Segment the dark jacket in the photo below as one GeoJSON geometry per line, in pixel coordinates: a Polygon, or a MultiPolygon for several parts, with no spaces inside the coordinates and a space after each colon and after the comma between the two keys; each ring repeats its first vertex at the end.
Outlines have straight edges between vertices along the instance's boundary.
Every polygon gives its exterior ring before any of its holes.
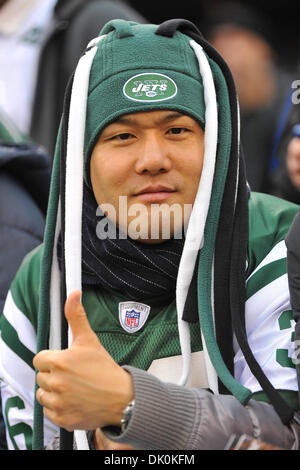
{"type": "MultiPolygon", "coordinates": [[[[48,158],[43,149],[28,143],[6,143],[0,142],[0,267],[0,314],[2,314],[5,299],[10,285],[25,255],[42,242],[43,236],[50,180],[50,166],[48,158]]],[[[0,403],[0,450],[6,449],[5,429],[2,416],[0,403]]]]}
{"type": "Polygon", "coordinates": [[[0,146],[0,265],[6,269],[0,268],[0,310],[2,314],[4,301],[10,284],[25,254],[42,242],[48,196],[50,176],[49,159],[41,148],[28,144],[1,144],[0,146]]]}
{"type": "Polygon", "coordinates": [[[45,37],[40,58],[30,134],[33,140],[46,148],[51,160],[53,157],[57,133],[62,111],[65,88],[69,78],[74,70],[80,56],[91,39],[97,36],[104,25],[109,20],[118,18],[136,21],[142,23],[146,21],[139,14],[124,2],[117,0],[58,0],[51,23],[45,37]]]}
{"type": "MultiPolygon", "coordinates": [[[[300,352],[299,348],[300,344],[300,210],[295,218],[286,238],[287,252],[287,256],[288,278],[291,302],[293,313],[293,317],[296,323],[295,328],[295,362],[297,370],[298,386],[300,391],[300,352]]],[[[299,400],[300,398],[300,393],[298,390],[299,400]]]]}

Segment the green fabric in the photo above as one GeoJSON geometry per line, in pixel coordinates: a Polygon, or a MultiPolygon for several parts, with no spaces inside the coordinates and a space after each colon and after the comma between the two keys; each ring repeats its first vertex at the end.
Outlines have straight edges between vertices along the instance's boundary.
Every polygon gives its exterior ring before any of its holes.
{"type": "MultiPolygon", "coordinates": [[[[124,297],[93,287],[84,287],[82,301],[87,313],[90,325],[103,345],[117,362],[122,365],[128,364],[146,370],[150,367],[153,360],[181,354],[179,339],[175,301],[166,306],[156,305],[151,307],[148,319],[143,327],[135,333],[128,333],[122,328],[119,318],[119,302],[124,302],[124,297]]],[[[39,300],[40,263],[43,256],[43,247],[39,246],[26,257],[11,286],[11,294],[16,305],[36,330],[39,300]]],[[[16,336],[12,334],[12,326],[6,321],[2,319],[3,329],[3,339],[7,344],[13,350],[32,367],[32,353],[30,357],[16,336]]],[[[190,324],[192,353],[202,349],[199,323],[190,324]]]]}
{"type": "Polygon", "coordinates": [[[19,341],[18,335],[15,329],[9,323],[4,315],[1,315],[0,322],[0,328],[3,341],[10,346],[11,349],[27,363],[29,367],[33,368],[32,362],[35,355],[25,346],[19,341]]]}
{"type": "Polygon", "coordinates": [[[279,242],[285,238],[292,221],[299,209],[299,206],[290,202],[270,195],[252,192],[249,204],[249,232],[248,255],[247,277],[252,273],[269,252],[271,247],[275,246],[279,242]],[[268,210],[264,210],[264,207],[268,207],[268,210]]]}
{"type": "MultiPolygon", "coordinates": [[[[282,397],[291,408],[295,410],[299,410],[299,403],[298,392],[294,391],[286,390],[278,390],[278,391],[282,397]]],[[[262,402],[270,403],[270,402],[267,396],[264,392],[260,391],[261,392],[257,392],[253,393],[252,398],[258,401],[264,401],[262,402]]]]}
{"type": "Polygon", "coordinates": [[[37,317],[39,298],[40,267],[40,265],[43,252],[43,247],[40,245],[26,255],[10,287],[10,290],[15,303],[19,310],[23,312],[34,328],[37,332],[37,317]]]}
{"type": "MultiPolygon", "coordinates": [[[[267,255],[273,247],[285,238],[291,224],[299,209],[297,205],[288,201],[269,195],[260,193],[252,192],[249,202],[249,231],[248,254],[248,262],[246,276],[248,278],[256,268],[267,255]],[[263,209],[268,206],[268,211],[263,209]]],[[[287,272],[287,263],[286,258],[282,258],[263,266],[252,275],[247,282],[246,295],[247,300],[258,291],[280,276],[287,272]]]]}
{"type": "Polygon", "coordinates": [[[129,24],[123,20],[114,20],[106,25],[100,34],[107,34],[100,43],[91,69],[88,96],[85,141],[85,150],[86,166],[85,179],[89,183],[88,161],[96,140],[102,128],[122,114],[161,109],[165,110],[169,109],[176,110],[192,116],[203,125],[205,121],[205,111],[203,91],[203,87],[199,71],[199,64],[192,48],[189,44],[190,38],[177,31],[172,38],[154,34],[158,26],[152,25],[140,25],[132,23],[129,24]],[[143,72],[164,74],[177,84],[177,92],[175,96],[161,101],[154,100],[145,102],[129,99],[123,92],[123,87],[129,79],[143,72]]]}
{"type": "MultiPolygon", "coordinates": [[[[122,327],[119,320],[119,316],[118,303],[125,301],[124,297],[117,295],[113,295],[103,290],[95,289],[91,287],[85,289],[83,293],[83,304],[88,314],[89,320],[91,327],[96,333],[100,341],[117,362],[122,365],[128,364],[146,370],[149,368],[153,360],[172,356],[181,355],[178,331],[176,307],[175,301],[167,306],[152,306],[147,320],[145,324],[141,329],[134,333],[128,333],[122,327]]],[[[192,353],[202,349],[199,323],[190,324],[191,338],[191,343],[192,353]]]]}
{"type": "Polygon", "coordinates": [[[0,110],[0,141],[8,143],[18,143],[25,142],[29,141],[29,138],[22,133],[2,110],[0,110]]]}
{"type": "MultiPolygon", "coordinates": [[[[189,44],[190,38],[177,31],[172,39],[154,34],[156,26],[127,23],[121,20],[114,20],[101,32],[108,35],[100,42],[91,70],[88,95],[85,137],[85,179],[89,185],[89,156],[102,128],[118,116],[139,111],[166,109],[178,110],[193,117],[204,125],[204,108],[203,87],[199,72],[199,65],[193,50],[189,44]],[[147,72],[164,74],[177,85],[177,93],[166,97],[163,101],[154,100],[145,102],[139,100],[135,101],[123,92],[125,84],[136,75],[147,72]]],[[[228,389],[243,403],[247,401],[250,391],[236,382],[227,369],[222,359],[214,337],[211,303],[211,274],[215,239],[230,153],[231,131],[231,115],[227,89],[225,80],[219,68],[214,62],[210,61],[215,80],[219,110],[219,136],[217,161],[210,207],[205,232],[204,246],[200,255],[198,282],[200,321],[210,357],[221,379],[228,389]]],[[[49,321],[49,293],[53,244],[60,189],[60,156],[58,139],[51,186],[41,265],[39,308],[37,324],[38,351],[48,347],[49,321]]],[[[178,337],[174,322],[173,330],[169,332],[169,345],[162,344],[163,335],[158,330],[156,346],[151,346],[149,338],[142,330],[131,336],[131,341],[137,341],[137,350],[141,350],[143,342],[145,351],[162,348],[166,353],[174,354],[178,346],[173,336],[178,337]],[[144,335],[143,341],[139,342],[139,335],[144,335]]],[[[33,449],[43,449],[43,415],[41,406],[35,401],[34,422],[33,449]]],[[[124,355],[122,340],[128,335],[119,333],[120,347],[114,349],[111,333],[98,330],[98,334],[109,351],[122,362],[129,360],[124,355]]],[[[200,348],[199,331],[196,343],[192,332],[192,348],[200,348]]],[[[146,367],[146,360],[141,354],[140,367],[146,367]]],[[[170,313],[167,309],[157,315],[166,315],[170,313]]],[[[200,327],[196,323],[192,330],[200,327]]]]}
{"type": "MultiPolygon", "coordinates": [[[[85,288],[83,294],[83,303],[86,309],[90,323],[103,345],[120,364],[131,364],[142,369],[147,369],[152,359],[180,354],[175,310],[171,305],[164,308],[152,307],[149,319],[141,330],[133,334],[127,334],[119,324],[117,302],[125,300],[115,295],[115,297],[105,292],[101,293],[85,288]]],[[[253,259],[260,263],[262,254],[261,247],[269,233],[280,233],[283,240],[287,228],[297,210],[297,206],[265,195],[252,193],[249,203],[249,220],[265,220],[265,224],[252,222],[249,237],[253,246],[249,246],[249,251],[253,259]],[[276,211],[271,210],[276,206],[276,211]]],[[[40,267],[43,256],[43,245],[27,255],[12,285],[12,295],[17,306],[24,314],[36,330],[39,291],[40,267]]],[[[27,351],[19,348],[17,338],[10,334],[7,324],[3,323],[4,339],[10,347],[26,361],[27,351]]],[[[191,333],[192,351],[202,350],[200,336],[199,323],[191,325],[191,333]]],[[[294,397],[296,392],[290,392],[285,396],[294,397]]],[[[263,399],[260,394],[254,394],[254,398],[263,399]]],[[[278,243],[278,238],[274,237],[273,243],[278,243]]],[[[39,440],[33,446],[42,445],[39,440]]],[[[253,271],[258,265],[251,264],[253,271]]],[[[209,281],[205,279],[204,285],[209,281]]],[[[221,375],[225,372],[221,370],[221,375]]]]}
{"type": "MultiPolygon", "coordinates": [[[[48,341],[50,322],[50,286],[53,249],[60,191],[60,152],[58,151],[60,147],[60,138],[61,132],[59,129],[59,134],[53,166],[51,183],[44,238],[42,258],[42,267],[40,275],[39,300],[39,304],[37,324],[37,352],[48,348],[48,341]]],[[[43,414],[43,409],[35,398],[34,409],[33,449],[38,450],[43,449],[44,441],[43,414]]]]}
{"type": "Polygon", "coordinates": [[[229,99],[225,80],[217,64],[210,60],[210,65],[213,72],[217,94],[218,110],[219,115],[218,120],[218,144],[217,159],[214,180],[212,189],[210,206],[206,223],[204,235],[204,245],[200,253],[198,275],[198,307],[200,323],[205,340],[208,352],[212,363],[220,379],[227,388],[234,395],[243,403],[247,402],[251,395],[251,391],[244,387],[235,380],[226,366],[224,362],[215,338],[214,328],[212,314],[211,283],[211,276],[215,242],[220,211],[223,194],[229,163],[231,143],[231,127],[229,99]]]}
{"type": "Polygon", "coordinates": [[[247,283],[246,296],[246,300],[250,298],[253,295],[259,290],[266,286],[271,282],[281,276],[287,273],[287,259],[283,258],[272,262],[261,268],[251,277],[247,283]]]}
{"type": "MultiPolygon", "coordinates": [[[[249,202],[249,219],[250,223],[249,240],[249,255],[251,258],[248,268],[248,276],[254,270],[274,245],[283,240],[292,221],[298,210],[298,206],[292,203],[264,194],[256,193],[252,192],[249,202]],[[272,233],[272,239],[269,238],[272,233]],[[274,237],[277,232],[278,235],[274,237]]],[[[39,299],[39,290],[40,266],[43,254],[43,247],[39,246],[26,255],[18,272],[10,287],[12,295],[17,306],[24,314],[33,326],[36,331],[37,327],[37,314],[39,299]]],[[[286,272],[286,258],[270,264],[266,265],[265,269],[269,272],[270,276],[265,277],[265,270],[258,270],[256,274],[251,277],[247,283],[247,298],[251,297],[257,290],[265,286],[267,282],[271,282],[275,275],[278,276],[286,272]]],[[[95,329],[105,328],[105,324],[101,325],[95,325],[95,329]]],[[[89,317],[91,319],[95,315],[91,313],[89,317]]]]}

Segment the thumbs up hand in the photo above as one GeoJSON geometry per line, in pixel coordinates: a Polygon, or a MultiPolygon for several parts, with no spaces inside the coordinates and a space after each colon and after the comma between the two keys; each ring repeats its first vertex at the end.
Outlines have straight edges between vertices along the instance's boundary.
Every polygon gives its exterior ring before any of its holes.
{"type": "Polygon", "coordinates": [[[53,423],[70,431],[77,429],[89,430],[108,425],[114,425],[119,426],[124,408],[133,398],[133,384],[130,374],[117,364],[101,344],[89,324],[86,313],[80,300],[81,291],[73,291],[65,303],[65,315],[71,329],[73,340],[69,349],[59,351],[45,350],[38,353],[32,362],[37,371],[37,382],[40,388],[36,392],[37,399],[44,408],[44,413],[53,423]]]}

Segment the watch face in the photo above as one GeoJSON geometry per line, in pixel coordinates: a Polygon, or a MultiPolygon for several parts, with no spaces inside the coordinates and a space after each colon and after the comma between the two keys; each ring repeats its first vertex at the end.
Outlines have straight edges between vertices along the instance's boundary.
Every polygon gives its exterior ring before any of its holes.
{"type": "Polygon", "coordinates": [[[126,407],[123,413],[123,415],[121,421],[121,432],[124,432],[126,429],[129,423],[133,410],[134,404],[134,400],[132,400],[126,407]]]}

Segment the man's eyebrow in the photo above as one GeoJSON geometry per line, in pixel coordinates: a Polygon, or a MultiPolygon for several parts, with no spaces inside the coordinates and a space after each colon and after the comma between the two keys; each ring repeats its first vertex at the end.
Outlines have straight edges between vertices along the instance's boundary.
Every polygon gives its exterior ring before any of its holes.
{"type": "MultiPolygon", "coordinates": [[[[185,115],[179,112],[171,112],[171,113],[157,119],[157,123],[159,124],[161,123],[165,123],[176,119],[185,115]]],[[[136,118],[129,117],[125,116],[120,116],[119,118],[112,122],[112,124],[116,123],[127,124],[135,124],[138,122],[136,118]]],[[[135,114],[138,116],[139,113],[135,114]]]]}

